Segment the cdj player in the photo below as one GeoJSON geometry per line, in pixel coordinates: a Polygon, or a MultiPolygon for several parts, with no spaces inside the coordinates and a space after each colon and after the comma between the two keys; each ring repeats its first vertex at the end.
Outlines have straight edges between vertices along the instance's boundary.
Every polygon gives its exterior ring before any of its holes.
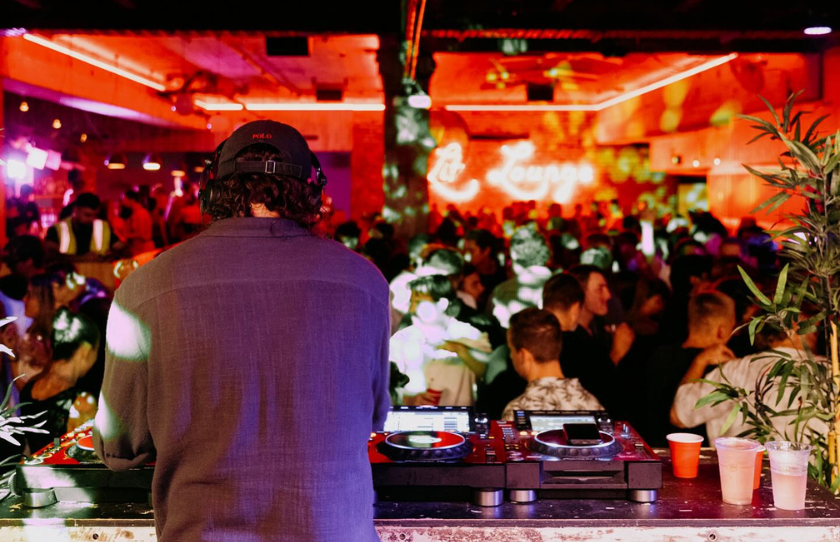
{"type": "Polygon", "coordinates": [[[654,502],[662,485],[662,461],[627,422],[613,422],[605,411],[515,411],[513,422],[499,422],[506,454],[506,487],[512,502],[529,502],[538,498],[625,498],[639,502],[654,502]]]}
{"type": "Polygon", "coordinates": [[[505,454],[503,438],[498,423],[476,414],[470,407],[420,407],[394,406],[387,416],[384,433],[372,433],[368,447],[374,483],[379,499],[416,500],[470,499],[477,505],[496,506],[502,503],[505,480],[505,454]]]}
{"type": "Polygon", "coordinates": [[[70,432],[17,465],[10,487],[15,494],[23,496],[24,504],[28,507],[44,507],[59,501],[84,502],[132,502],[149,503],[151,486],[154,469],[152,465],[120,472],[111,471],[96,456],[93,445],[92,433],[93,419],[70,432]]]}

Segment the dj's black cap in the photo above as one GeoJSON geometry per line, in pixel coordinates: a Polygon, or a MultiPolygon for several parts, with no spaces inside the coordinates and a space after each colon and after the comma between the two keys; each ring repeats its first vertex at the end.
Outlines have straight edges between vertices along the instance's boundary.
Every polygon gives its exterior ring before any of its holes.
{"type": "Polygon", "coordinates": [[[246,124],[237,129],[225,142],[220,153],[216,178],[223,178],[237,172],[265,173],[291,176],[304,181],[310,178],[312,173],[312,154],[304,138],[294,127],[271,120],[258,120],[246,124]],[[255,144],[264,144],[274,148],[283,159],[279,161],[258,161],[236,162],[235,157],[244,149],[255,144]]]}

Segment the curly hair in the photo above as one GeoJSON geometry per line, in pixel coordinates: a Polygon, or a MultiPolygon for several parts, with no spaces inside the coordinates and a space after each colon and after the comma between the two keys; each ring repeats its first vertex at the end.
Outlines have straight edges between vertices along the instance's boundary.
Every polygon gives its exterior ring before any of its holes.
{"type": "MultiPolygon", "coordinates": [[[[320,220],[321,216],[323,186],[313,180],[307,183],[293,177],[282,175],[258,173],[236,173],[224,179],[214,181],[213,190],[208,203],[208,213],[213,221],[233,217],[252,216],[250,204],[263,204],[268,211],[277,212],[281,217],[293,220],[305,227],[310,228],[320,220]]],[[[274,148],[267,145],[252,145],[236,156],[236,161],[266,161],[287,162],[291,159],[282,152],[278,153],[274,148]]]]}

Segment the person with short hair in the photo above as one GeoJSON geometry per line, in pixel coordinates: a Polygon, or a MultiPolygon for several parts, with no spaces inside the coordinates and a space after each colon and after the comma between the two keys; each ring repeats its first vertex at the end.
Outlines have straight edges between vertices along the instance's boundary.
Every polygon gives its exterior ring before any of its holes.
{"type": "MultiPolygon", "coordinates": [[[[716,389],[711,383],[698,381],[699,377],[712,382],[720,382],[746,390],[750,395],[747,400],[751,409],[755,408],[754,392],[757,385],[763,385],[767,373],[775,364],[784,359],[803,361],[809,359],[808,349],[814,353],[816,346],[816,333],[801,335],[794,332],[790,334],[767,325],[755,337],[759,352],[739,359],[718,352],[716,356],[697,356],[676,391],[670,410],[670,422],[682,431],[692,428],[704,429],[712,447],[716,438],[723,436],[737,436],[751,428],[739,414],[726,432],[721,431],[735,403],[727,401],[695,408],[698,401],[716,389]]],[[[795,413],[772,417],[772,428],[781,440],[799,441],[811,431],[820,434],[827,434],[828,425],[817,417],[812,417],[799,428],[803,433],[795,433],[795,413]]],[[[779,404],[778,411],[783,410],[783,405],[796,404],[794,390],[789,385],[779,398],[780,391],[779,384],[782,377],[778,375],[773,380],[772,386],[765,391],[764,402],[769,405],[779,404]]],[[[819,361],[825,362],[825,358],[817,357],[819,361]]],[[[811,315],[802,314],[803,319],[811,315]]]]}
{"type": "Polygon", "coordinates": [[[201,233],[165,251],[130,274],[116,290],[107,325],[108,344],[99,411],[94,428],[95,453],[112,469],[124,470],[156,461],[152,492],[157,538],[161,542],[195,541],[233,542],[282,538],[285,542],[379,541],[373,523],[374,493],[367,447],[371,431],[382,431],[389,407],[389,286],[375,266],[343,245],[312,232],[320,218],[326,177],[302,134],[292,126],[263,119],[242,125],[218,148],[213,165],[206,170],[200,199],[212,222],[201,233]]]}
{"type": "Polygon", "coordinates": [[[616,419],[626,419],[627,407],[626,393],[617,367],[632,346],[634,335],[629,326],[623,322],[617,326],[611,337],[604,331],[602,318],[607,315],[612,297],[604,272],[595,266],[581,265],[569,270],[568,275],[576,279],[583,292],[583,301],[580,307],[576,326],[564,334],[564,351],[561,357],[562,369],[567,376],[580,379],[582,385],[598,399],[616,419]]]}
{"type": "MultiPolygon", "coordinates": [[[[690,298],[688,308],[688,320],[689,332],[687,340],[679,345],[663,345],[654,351],[644,368],[644,393],[645,415],[640,418],[637,428],[648,443],[654,446],[667,446],[666,434],[679,431],[670,421],[670,410],[677,390],[694,362],[699,358],[701,362],[731,359],[735,357],[726,345],[735,327],[735,305],[731,298],[719,292],[704,292],[690,298]]],[[[701,372],[696,378],[704,377],[701,372]]]]}
{"type": "Polygon", "coordinates": [[[507,271],[504,266],[499,263],[497,252],[500,240],[489,231],[482,229],[474,229],[465,234],[463,244],[463,249],[465,262],[473,264],[478,272],[485,290],[483,298],[476,301],[480,310],[484,310],[487,305],[490,295],[495,287],[507,279],[507,271]]]}
{"type": "Polygon", "coordinates": [[[514,410],[603,410],[601,403],[582,386],[577,378],[565,378],[560,363],[560,355],[562,348],[562,330],[556,317],[550,311],[533,308],[528,308],[514,315],[511,319],[508,331],[508,343],[514,368],[528,383],[524,393],[509,403],[503,412],[502,419],[512,420],[514,410]]]}
{"type": "Polygon", "coordinates": [[[571,332],[576,329],[585,298],[585,294],[578,280],[573,276],[567,273],[562,273],[552,276],[544,285],[542,295],[542,304],[543,308],[554,314],[561,326],[562,332],[571,332]]]}
{"type": "Polygon", "coordinates": [[[87,192],[78,195],[74,202],[71,216],[58,222],[48,229],[45,239],[47,247],[69,256],[84,256],[88,255],[105,256],[117,241],[116,237],[112,235],[110,224],[105,220],[99,219],[99,212],[101,208],[101,201],[95,194],[87,192]]]}

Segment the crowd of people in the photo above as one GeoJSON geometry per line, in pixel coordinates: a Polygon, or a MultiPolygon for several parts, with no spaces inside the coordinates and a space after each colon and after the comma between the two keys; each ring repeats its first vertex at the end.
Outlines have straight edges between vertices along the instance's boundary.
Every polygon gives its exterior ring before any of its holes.
{"type": "MultiPolygon", "coordinates": [[[[587,214],[579,204],[569,217],[556,203],[540,214],[536,202],[519,202],[505,208],[500,218],[491,212],[462,213],[452,205],[442,214],[433,209],[429,232],[403,242],[395,237],[393,227],[375,216],[364,223],[348,222],[336,228],[335,238],[374,262],[391,284],[392,334],[390,352],[394,374],[407,376],[408,382],[395,387],[394,400],[405,405],[472,405],[492,419],[511,418],[513,409],[546,409],[569,410],[606,408],[615,419],[628,420],[651,445],[666,446],[666,435],[680,430],[699,433],[712,445],[733,405],[726,403],[695,409],[696,402],[714,388],[698,379],[734,380],[747,390],[755,389],[756,379],[779,359],[775,351],[805,357],[803,340],[818,349],[813,337],[788,336],[768,326],[761,330],[752,345],[746,326],[758,311],[738,270],[743,268],[759,286],[772,286],[781,266],[776,242],[750,217],[743,218],[736,231],[729,231],[712,213],[697,210],[688,216],[659,216],[644,208],[625,217],[615,203],[594,204],[587,214]]],[[[725,434],[734,435],[748,428],[739,419],[725,434]]],[[[780,418],[777,429],[781,434],[792,431],[780,418]]]]}
{"type": "MultiPolygon", "coordinates": [[[[569,216],[556,204],[539,214],[536,202],[518,202],[504,209],[500,217],[490,212],[462,213],[452,205],[442,214],[433,208],[429,231],[407,240],[397,239],[394,226],[377,215],[333,225],[327,217],[317,229],[373,262],[391,284],[392,399],[405,405],[471,405],[493,418],[510,418],[515,409],[607,409],[615,419],[629,420],[651,445],[664,445],[667,433],[686,427],[711,440],[719,435],[727,405],[694,409],[695,402],[712,389],[694,379],[736,377],[748,388],[768,362],[748,363],[758,351],[787,347],[794,356],[803,345],[766,327],[753,345],[742,327],[756,312],[737,268],[745,269],[760,284],[779,269],[777,248],[769,235],[748,217],[731,233],[711,214],[700,210],[688,217],[656,215],[648,210],[624,217],[616,204],[594,205],[587,215],[579,204],[569,216]]],[[[14,400],[28,402],[27,412],[47,410],[49,435],[30,439],[30,451],[93,417],[103,374],[105,325],[113,293],[97,280],[81,276],[73,262],[112,259],[169,247],[198,233],[202,224],[195,185],[186,184],[183,196],[173,199],[159,191],[126,190],[117,213],[109,212],[94,193],[80,192],[61,213],[58,221],[43,231],[33,229],[40,221],[28,190],[7,204],[11,209],[0,291],[5,315],[19,318],[2,330],[2,342],[17,354],[3,359],[3,383],[14,382],[14,400]]],[[[745,429],[737,422],[728,433],[745,429]]]]}
{"type": "Polygon", "coordinates": [[[15,353],[14,357],[3,355],[0,370],[0,384],[4,391],[11,385],[11,402],[23,405],[22,414],[46,412],[44,428],[48,433],[33,433],[18,446],[4,440],[0,444],[0,459],[26,451],[34,452],[61,435],[94,417],[104,374],[106,326],[114,290],[96,278],[84,276],[78,269],[81,263],[103,262],[107,267],[120,260],[161,251],[197,234],[201,225],[196,185],[185,181],[182,194],[173,197],[162,190],[136,187],[124,191],[117,206],[101,201],[95,193],[84,191],[84,182],[76,182],[55,223],[45,228],[30,186],[22,186],[18,197],[8,199],[6,221],[9,240],[4,248],[0,276],[0,317],[16,317],[14,321],[0,329],[0,342],[15,353]]]}

